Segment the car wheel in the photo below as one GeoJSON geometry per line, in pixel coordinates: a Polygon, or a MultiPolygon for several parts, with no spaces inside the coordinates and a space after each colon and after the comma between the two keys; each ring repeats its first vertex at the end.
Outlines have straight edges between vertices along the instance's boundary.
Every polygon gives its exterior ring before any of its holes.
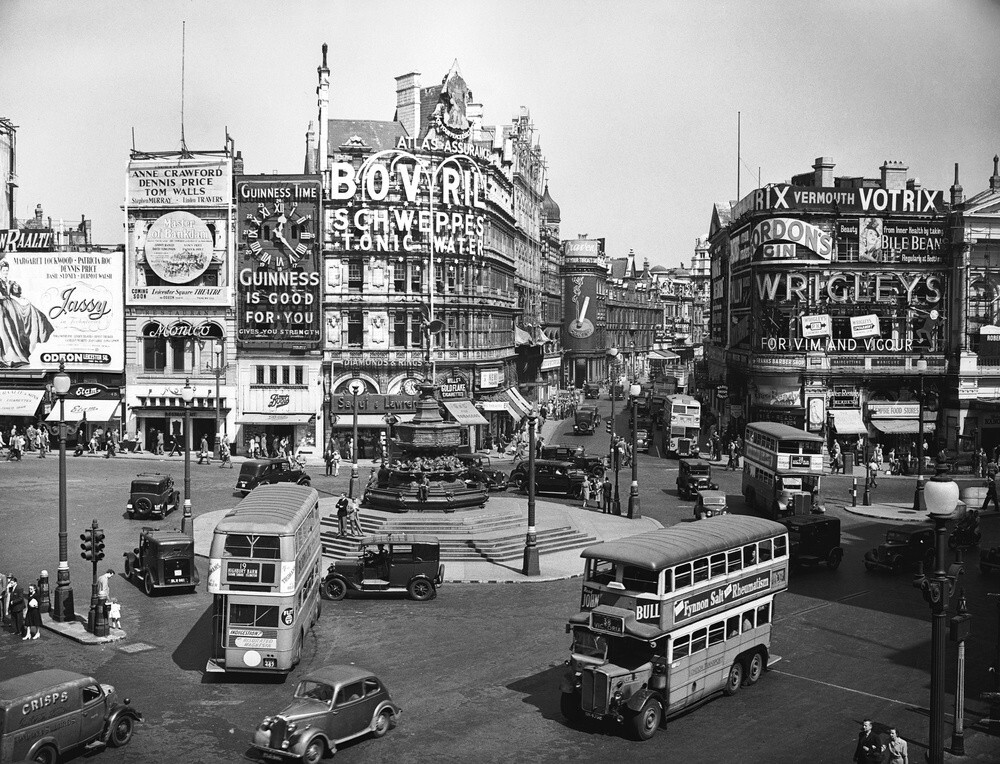
{"type": "Polygon", "coordinates": [[[831,550],[827,559],[827,567],[831,570],[836,570],[839,566],[843,557],[843,550],[836,548],[831,550]]]}
{"type": "Polygon", "coordinates": [[[759,652],[755,652],[747,663],[746,671],[746,675],[743,681],[743,685],[748,687],[754,685],[759,681],[763,674],[765,667],[763,655],[759,652]]]}
{"type": "Polygon", "coordinates": [[[131,560],[126,557],[124,564],[124,576],[126,580],[130,580],[133,574],[133,570],[131,560]]]}
{"type": "Polygon", "coordinates": [[[735,661],[730,668],[726,683],[723,689],[725,695],[732,696],[736,694],[742,685],[744,677],[744,671],[742,663],[735,661]]]}
{"type": "Polygon", "coordinates": [[[135,514],[142,519],[148,517],[152,510],[152,502],[147,497],[141,497],[134,502],[135,514]]]}
{"type": "Polygon", "coordinates": [[[309,487],[311,481],[307,478],[303,478],[298,481],[298,484],[304,486],[309,487]]]}
{"type": "Polygon", "coordinates": [[[307,746],[302,755],[302,761],[306,764],[316,764],[326,757],[326,747],[324,743],[321,739],[315,738],[307,746]]]}
{"type": "Polygon", "coordinates": [[[434,586],[428,579],[417,579],[410,582],[408,589],[409,596],[416,601],[426,601],[432,598],[434,594],[434,586]]]}
{"type": "Polygon", "coordinates": [[[57,764],[58,758],[57,752],[50,746],[44,746],[34,753],[33,761],[39,764],[57,764]]]}
{"type": "Polygon", "coordinates": [[[638,713],[633,715],[630,720],[633,734],[637,740],[644,741],[653,737],[660,724],[662,716],[662,709],[658,701],[653,698],[648,698],[638,713]]]}
{"type": "Polygon", "coordinates": [[[109,735],[109,742],[112,747],[121,747],[127,744],[130,740],[133,734],[134,728],[134,722],[130,716],[120,715],[116,721],[109,735]]]}
{"type": "Polygon", "coordinates": [[[147,572],[144,577],[143,582],[143,589],[147,596],[153,596],[155,590],[154,585],[153,578],[150,572],[147,572]]]}
{"type": "Polygon", "coordinates": [[[384,710],[379,713],[374,722],[372,733],[374,737],[379,738],[384,737],[392,726],[392,713],[388,710],[384,710]]]}
{"type": "Polygon", "coordinates": [[[343,600],[346,595],[347,589],[346,581],[338,577],[331,577],[324,580],[321,590],[321,592],[326,599],[337,601],[343,600]]]}
{"type": "Polygon", "coordinates": [[[512,478],[510,484],[517,490],[522,490],[525,484],[525,480],[523,476],[519,475],[512,478]]]}

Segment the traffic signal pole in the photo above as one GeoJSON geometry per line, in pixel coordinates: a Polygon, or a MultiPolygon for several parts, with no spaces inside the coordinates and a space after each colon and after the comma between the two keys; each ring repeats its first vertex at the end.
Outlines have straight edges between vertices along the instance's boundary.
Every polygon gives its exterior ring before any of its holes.
{"type": "Polygon", "coordinates": [[[104,610],[104,604],[98,594],[98,582],[97,565],[105,556],[105,532],[98,527],[97,519],[93,519],[91,528],[86,529],[81,536],[81,557],[86,560],[92,562],[93,575],[92,580],[92,590],[90,608],[88,614],[87,631],[92,633],[96,636],[108,636],[109,632],[108,625],[104,610]]]}

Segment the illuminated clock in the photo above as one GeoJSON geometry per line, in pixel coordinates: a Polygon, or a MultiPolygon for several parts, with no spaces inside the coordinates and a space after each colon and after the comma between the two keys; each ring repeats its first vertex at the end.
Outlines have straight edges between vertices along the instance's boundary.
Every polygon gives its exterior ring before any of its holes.
{"type": "Polygon", "coordinates": [[[418,382],[415,378],[406,378],[402,384],[402,392],[406,395],[411,396],[415,396],[419,393],[418,382]]]}
{"type": "Polygon", "coordinates": [[[307,228],[312,215],[297,215],[295,204],[287,211],[283,202],[279,200],[271,205],[259,203],[257,213],[247,213],[244,234],[246,241],[245,255],[257,261],[258,268],[278,270],[291,269],[297,267],[303,258],[310,254],[315,236],[307,228]],[[297,237],[293,235],[293,224],[299,233],[297,237]]]}

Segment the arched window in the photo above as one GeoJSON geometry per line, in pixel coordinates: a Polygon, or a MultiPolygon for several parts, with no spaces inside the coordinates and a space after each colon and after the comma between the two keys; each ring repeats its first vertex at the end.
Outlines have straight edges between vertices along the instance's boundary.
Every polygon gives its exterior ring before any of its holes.
{"type": "Polygon", "coordinates": [[[213,322],[207,322],[200,327],[198,344],[199,360],[199,368],[214,373],[217,368],[221,368],[226,365],[225,334],[221,326],[213,322]]]}
{"type": "Polygon", "coordinates": [[[180,336],[170,337],[168,341],[171,370],[175,372],[190,372],[193,366],[193,351],[190,340],[192,328],[190,323],[186,321],[177,321],[169,328],[179,330],[180,336]]]}
{"type": "Polygon", "coordinates": [[[152,321],[144,326],[142,331],[143,361],[143,371],[157,373],[164,373],[166,366],[167,340],[162,335],[163,326],[158,322],[152,321]]]}

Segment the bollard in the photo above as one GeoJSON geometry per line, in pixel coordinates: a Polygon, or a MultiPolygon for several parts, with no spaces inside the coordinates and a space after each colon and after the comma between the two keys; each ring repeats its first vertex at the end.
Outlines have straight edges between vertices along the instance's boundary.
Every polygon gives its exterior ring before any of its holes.
{"type": "Polygon", "coordinates": [[[51,605],[48,571],[42,570],[38,579],[39,605],[40,612],[49,613],[51,605]]]}
{"type": "Polygon", "coordinates": [[[851,487],[850,491],[852,498],[852,507],[857,507],[857,478],[854,476],[852,488],[851,487]]]}

